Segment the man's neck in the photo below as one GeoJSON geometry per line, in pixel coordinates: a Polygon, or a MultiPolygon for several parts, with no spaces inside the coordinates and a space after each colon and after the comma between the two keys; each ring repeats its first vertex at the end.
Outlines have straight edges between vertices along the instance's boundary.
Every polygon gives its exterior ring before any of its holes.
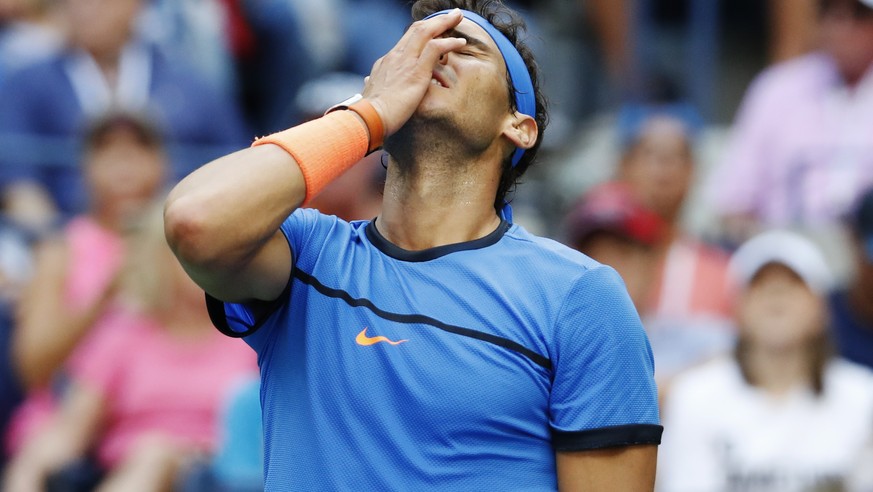
{"type": "Polygon", "coordinates": [[[485,162],[463,164],[419,158],[414,164],[400,163],[392,160],[389,166],[383,201],[382,212],[377,221],[378,230],[388,241],[406,250],[416,251],[478,239],[492,233],[501,222],[494,209],[498,177],[494,168],[485,162]]]}

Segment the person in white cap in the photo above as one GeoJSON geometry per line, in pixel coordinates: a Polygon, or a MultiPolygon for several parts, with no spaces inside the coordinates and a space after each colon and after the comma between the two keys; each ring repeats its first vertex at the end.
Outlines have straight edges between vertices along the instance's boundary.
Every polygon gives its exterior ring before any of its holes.
{"type": "Polygon", "coordinates": [[[736,314],[738,338],[734,353],[690,370],[675,379],[664,400],[664,436],[658,472],[658,490],[666,492],[687,491],[777,491],[842,490],[873,429],[873,374],[867,368],[832,356],[827,329],[826,295],[832,284],[832,275],[823,256],[813,243],[796,233],[770,230],[744,243],[732,257],[730,267],[739,294],[736,314]]]}

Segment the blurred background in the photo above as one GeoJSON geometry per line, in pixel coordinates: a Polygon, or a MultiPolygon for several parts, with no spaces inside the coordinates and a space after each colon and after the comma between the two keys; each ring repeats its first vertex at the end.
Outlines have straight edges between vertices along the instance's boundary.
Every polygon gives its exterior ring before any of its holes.
{"type": "MultiPolygon", "coordinates": [[[[617,269],[623,277],[652,342],[666,419],[691,441],[665,437],[662,490],[873,490],[873,179],[873,0],[519,0],[507,2],[524,16],[550,105],[550,121],[539,158],[513,196],[516,222],[535,233],[563,242],[617,269]],[[689,456],[701,457],[699,481],[669,467],[689,456]],[[763,455],[743,446],[741,437],[776,428],[763,443],[763,455]],[[707,405],[748,410],[741,422],[721,415],[707,405]],[[701,402],[694,384],[721,390],[701,402]],[[738,253],[761,235],[752,249],[755,262],[738,253]],[[815,424],[825,430],[799,438],[815,424]],[[709,412],[710,421],[686,417],[709,412]]],[[[409,1],[392,0],[0,0],[0,428],[7,490],[127,490],[135,483],[147,490],[259,490],[258,394],[252,355],[217,342],[190,286],[168,265],[142,272],[142,263],[164,265],[164,251],[141,252],[160,229],[154,209],[174,182],[209,161],[265,135],[319,116],[329,107],[360,91],[372,64],[393,46],[410,23],[409,1]],[[235,361],[215,371],[214,349],[235,361]],[[109,357],[134,351],[142,357],[109,357]],[[124,374],[113,381],[100,373],[124,374]]],[[[376,152],[320,193],[311,206],[350,221],[378,216],[384,169],[376,152]]]]}

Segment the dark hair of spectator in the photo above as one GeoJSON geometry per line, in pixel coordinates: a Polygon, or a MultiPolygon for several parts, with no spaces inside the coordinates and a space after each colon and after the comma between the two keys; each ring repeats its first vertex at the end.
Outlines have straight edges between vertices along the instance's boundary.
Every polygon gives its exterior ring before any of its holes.
{"type": "MultiPolygon", "coordinates": [[[[834,353],[833,343],[827,331],[823,331],[810,339],[807,344],[807,355],[811,361],[808,381],[812,390],[816,396],[821,396],[824,391],[824,374],[826,365],[834,353]]],[[[734,354],[743,377],[747,384],[754,386],[758,385],[750,370],[747,356],[749,348],[747,339],[741,335],[738,339],[734,350],[734,354]]]]}
{"type": "Polygon", "coordinates": [[[127,112],[111,112],[96,118],[86,127],[84,142],[86,150],[90,151],[101,147],[106,144],[108,137],[117,130],[127,130],[136,137],[139,143],[145,147],[159,150],[163,147],[161,134],[157,127],[145,116],[127,112]]]}

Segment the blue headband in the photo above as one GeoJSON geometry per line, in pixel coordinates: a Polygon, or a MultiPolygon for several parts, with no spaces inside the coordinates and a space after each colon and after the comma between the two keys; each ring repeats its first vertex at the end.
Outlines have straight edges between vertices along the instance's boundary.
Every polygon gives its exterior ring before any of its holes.
{"type": "MultiPolygon", "coordinates": [[[[512,42],[489,22],[478,14],[465,10],[460,10],[464,17],[482,27],[489,35],[496,44],[505,62],[510,78],[515,96],[515,105],[518,112],[536,118],[536,102],[532,80],[522,57],[512,42]]],[[[512,168],[517,165],[526,150],[518,147],[512,157],[512,168]]],[[[453,12],[455,10],[444,10],[428,15],[425,19],[453,12]]]]}

